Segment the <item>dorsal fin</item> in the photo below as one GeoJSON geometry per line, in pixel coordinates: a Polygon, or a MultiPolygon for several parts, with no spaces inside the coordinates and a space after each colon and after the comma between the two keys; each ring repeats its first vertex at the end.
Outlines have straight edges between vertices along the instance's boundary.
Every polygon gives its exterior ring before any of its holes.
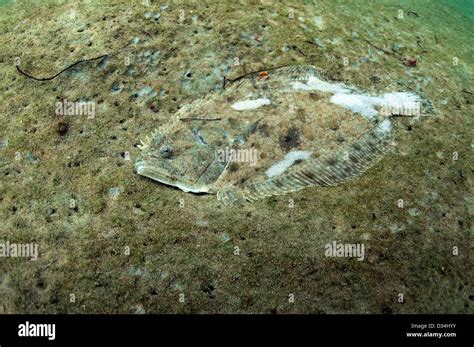
{"type": "MultiPolygon", "coordinates": [[[[298,66],[294,66],[282,67],[270,68],[266,70],[269,74],[269,77],[272,78],[278,77],[283,78],[289,81],[302,81],[307,80],[311,77],[316,77],[331,80],[333,79],[330,76],[322,70],[310,65],[302,65],[298,66]]],[[[250,73],[243,78],[239,78],[234,82],[229,81],[225,89],[232,88],[230,89],[239,88],[250,83],[254,78],[258,76],[260,71],[255,71],[257,72],[250,73]]]]}

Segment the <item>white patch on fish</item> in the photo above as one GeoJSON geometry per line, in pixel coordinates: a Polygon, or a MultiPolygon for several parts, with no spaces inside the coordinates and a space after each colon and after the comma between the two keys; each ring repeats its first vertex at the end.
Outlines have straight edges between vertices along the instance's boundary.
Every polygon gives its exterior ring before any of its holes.
{"type": "Polygon", "coordinates": [[[377,118],[378,112],[374,107],[374,102],[376,98],[359,94],[341,94],[337,93],[331,97],[330,101],[335,104],[347,109],[351,110],[353,112],[358,113],[367,118],[371,120],[377,118]]]}
{"type": "Polygon", "coordinates": [[[348,93],[351,91],[346,88],[344,84],[340,83],[332,83],[324,81],[314,76],[310,76],[307,81],[307,83],[303,83],[298,81],[292,82],[290,83],[294,90],[313,91],[317,91],[335,93],[348,93]]]}
{"type": "Polygon", "coordinates": [[[343,83],[333,83],[322,80],[314,76],[310,76],[306,83],[295,81],[290,83],[294,90],[311,91],[317,91],[335,94],[331,97],[330,101],[335,104],[360,114],[370,120],[374,120],[379,114],[374,106],[383,107],[388,110],[419,110],[419,106],[420,98],[415,94],[404,92],[387,93],[380,96],[370,96],[365,94],[357,93],[350,89],[343,83]]]}
{"type": "Polygon", "coordinates": [[[262,106],[268,105],[272,104],[271,103],[270,99],[266,98],[258,98],[260,99],[251,100],[247,100],[241,101],[234,103],[231,107],[236,110],[240,111],[252,109],[256,109],[262,106]]]}
{"type": "Polygon", "coordinates": [[[298,160],[303,160],[307,159],[311,156],[312,152],[308,151],[291,151],[286,154],[285,158],[279,162],[271,166],[266,172],[267,177],[272,177],[281,175],[284,172],[298,160]]]}
{"type": "Polygon", "coordinates": [[[420,99],[416,94],[400,92],[402,93],[388,93],[375,97],[362,94],[341,94],[337,93],[332,96],[330,100],[333,103],[350,110],[353,112],[358,113],[371,120],[375,119],[379,113],[375,108],[375,106],[383,107],[387,110],[419,110],[420,99]]]}

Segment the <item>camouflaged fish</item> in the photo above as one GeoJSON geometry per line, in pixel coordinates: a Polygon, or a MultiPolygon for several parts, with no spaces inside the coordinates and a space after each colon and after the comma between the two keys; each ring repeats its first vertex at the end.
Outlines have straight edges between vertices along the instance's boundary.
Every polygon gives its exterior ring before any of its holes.
{"type": "Polygon", "coordinates": [[[429,101],[412,93],[398,92],[374,96],[363,93],[342,83],[331,81],[324,73],[312,66],[294,66],[275,69],[262,74],[255,73],[233,83],[221,92],[210,94],[183,107],[177,112],[170,123],[156,130],[142,142],[141,155],[135,165],[136,173],[164,184],[177,187],[186,192],[215,194],[226,205],[239,201],[251,201],[296,191],[313,185],[332,186],[342,184],[362,174],[376,163],[390,149],[393,142],[392,115],[415,116],[434,114],[434,109],[429,101]]]}

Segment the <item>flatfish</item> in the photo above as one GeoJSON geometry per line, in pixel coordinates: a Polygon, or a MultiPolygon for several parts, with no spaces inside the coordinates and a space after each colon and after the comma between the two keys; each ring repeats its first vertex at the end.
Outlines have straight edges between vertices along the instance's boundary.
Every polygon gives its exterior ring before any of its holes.
{"type": "Polygon", "coordinates": [[[392,146],[394,134],[393,125],[394,116],[405,116],[418,117],[435,113],[433,104],[425,98],[409,92],[391,92],[378,95],[370,95],[344,83],[332,81],[324,72],[312,66],[291,66],[248,75],[219,92],[215,92],[182,107],[172,118],[169,123],[155,130],[141,142],[141,153],[134,166],[138,174],[167,185],[176,187],[186,192],[216,194],[218,199],[227,205],[240,201],[252,201],[276,195],[281,195],[315,185],[322,186],[340,185],[362,174],[379,161],[392,146]]]}

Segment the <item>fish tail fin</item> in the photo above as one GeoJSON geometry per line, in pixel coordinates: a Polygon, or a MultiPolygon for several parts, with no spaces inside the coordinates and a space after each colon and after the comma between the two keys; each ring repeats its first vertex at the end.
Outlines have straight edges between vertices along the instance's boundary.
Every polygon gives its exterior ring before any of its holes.
{"type": "Polygon", "coordinates": [[[426,116],[428,116],[436,114],[436,109],[432,101],[424,97],[420,97],[421,101],[421,105],[420,114],[426,116]]]}

